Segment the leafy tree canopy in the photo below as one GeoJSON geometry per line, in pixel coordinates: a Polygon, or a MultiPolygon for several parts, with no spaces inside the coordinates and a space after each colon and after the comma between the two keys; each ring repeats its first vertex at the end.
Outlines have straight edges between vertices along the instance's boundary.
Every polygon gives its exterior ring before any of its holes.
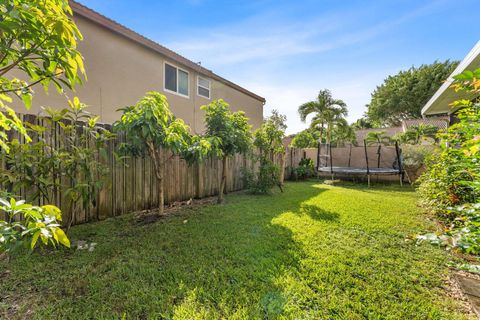
{"type": "Polygon", "coordinates": [[[229,104],[220,98],[207,105],[201,107],[206,113],[205,117],[206,129],[206,137],[218,137],[219,148],[223,156],[229,156],[247,151],[248,151],[251,146],[252,139],[251,126],[248,122],[248,119],[243,111],[231,112],[229,108],[229,104]]]}
{"type": "MultiPolygon", "coordinates": [[[[77,50],[77,41],[82,39],[82,35],[71,18],[72,12],[67,0],[2,0],[0,4],[0,109],[5,112],[0,114],[0,128],[6,131],[14,129],[26,136],[28,142],[29,138],[23,125],[15,113],[6,103],[11,103],[13,97],[21,98],[26,107],[30,108],[33,92],[32,87],[37,84],[42,84],[47,92],[50,83],[54,84],[58,91],[62,91],[62,87],[72,88],[77,83],[81,82],[80,75],[84,73],[83,58],[77,50]]],[[[7,138],[4,131],[0,135],[0,145],[8,152],[8,147],[5,142],[7,138]]]]}
{"type": "Polygon", "coordinates": [[[432,142],[437,143],[438,141],[437,134],[440,129],[436,126],[429,124],[418,124],[420,125],[413,126],[406,131],[395,136],[396,140],[402,143],[414,144],[418,144],[424,141],[429,140],[432,142]]]}
{"type": "Polygon", "coordinates": [[[373,124],[367,116],[363,116],[355,121],[352,125],[352,128],[356,130],[367,129],[373,128],[373,124]]]}
{"type": "Polygon", "coordinates": [[[254,136],[254,145],[262,151],[273,154],[274,153],[279,153],[284,152],[283,141],[284,136],[285,138],[286,122],[286,116],[280,114],[277,110],[273,110],[271,116],[266,118],[263,123],[261,127],[255,131],[254,136]]]}
{"type": "Polygon", "coordinates": [[[236,154],[246,152],[251,148],[252,140],[251,126],[248,122],[248,119],[243,111],[233,112],[230,111],[228,103],[221,99],[213,101],[209,104],[201,107],[205,112],[206,138],[217,139],[217,154],[222,156],[222,170],[221,179],[218,197],[218,203],[223,203],[223,195],[225,188],[227,176],[227,158],[236,154]]]}
{"type": "Polygon", "coordinates": [[[0,2],[0,46],[1,50],[0,63],[0,93],[12,93],[22,98],[28,108],[30,104],[32,91],[31,87],[40,82],[48,91],[48,84],[53,83],[60,92],[64,86],[71,88],[77,83],[82,82],[78,74],[84,74],[83,58],[77,50],[77,40],[82,40],[82,35],[71,18],[72,12],[67,0],[8,0],[0,2]],[[24,81],[14,76],[6,77],[7,73],[14,69],[21,70],[28,79],[24,81]]]}
{"type": "Polygon", "coordinates": [[[356,137],[354,127],[348,124],[348,123],[345,119],[341,119],[343,120],[337,122],[335,126],[333,128],[331,135],[331,143],[336,145],[337,146],[343,145],[346,143],[355,143],[356,141],[356,137]]]}
{"type": "Polygon", "coordinates": [[[442,62],[437,61],[428,65],[422,65],[418,68],[412,67],[393,76],[389,76],[382,85],[378,86],[372,94],[371,102],[367,106],[367,115],[369,119],[374,125],[374,127],[396,126],[400,125],[401,121],[406,119],[417,118],[421,117],[421,109],[453,71],[459,62],[446,60],[448,61],[442,62]]]}
{"type": "Polygon", "coordinates": [[[388,145],[392,142],[390,136],[386,135],[384,131],[376,131],[374,132],[368,132],[364,137],[366,145],[388,145]]]}
{"type": "Polygon", "coordinates": [[[297,148],[315,148],[318,146],[318,142],[320,137],[320,132],[316,130],[309,128],[308,128],[296,134],[293,138],[291,142],[291,146],[297,148]]]}
{"type": "Polygon", "coordinates": [[[311,122],[310,127],[319,131],[320,135],[320,141],[326,139],[327,143],[331,141],[331,136],[333,131],[336,126],[343,126],[346,122],[345,117],[347,116],[348,112],[346,104],[343,100],[333,98],[329,89],[324,89],[319,91],[318,95],[316,100],[305,103],[299,106],[298,110],[301,120],[305,121],[308,115],[312,114],[314,115],[311,122]]]}
{"type": "Polygon", "coordinates": [[[166,158],[166,151],[183,156],[188,163],[192,163],[205,157],[216,147],[218,138],[212,137],[207,139],[197,136],[190,135],[190,128],[185,124],[183,120],[176,118],[170,110],[166,97],[158,92],[148,92],[145,97],[139,100],[136,105],[130,106],[122,109],[123,113],[121,119],[115,123],[115,130],[125,132],[127,142],[124,146],[124,150],[134,155],[148,153],[154,163],[156,179],[159,186],[159,211],[162,215],[164,211],[164,187],[163,182],[165,170],[166,158]]]}

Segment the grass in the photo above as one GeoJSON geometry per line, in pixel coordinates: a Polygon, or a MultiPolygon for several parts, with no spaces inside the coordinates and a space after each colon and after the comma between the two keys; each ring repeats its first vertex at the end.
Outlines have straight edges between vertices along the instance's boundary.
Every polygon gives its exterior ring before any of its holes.
{"type": "Polygon", "coordinates": [[[352,184],[329,186],[312,181],[287,184],[285,193],[270,196],[228,195],[226,205],[214,205],[185,210],[155,223],[141,226],[136,224],[130,215],[72,228],[72,238],[98,242],[94,252],[67,250],[55,252],[43,250],[28,256],[19,256],[9,263],[0,262],[0,270],[10,270],[0,274],[0,317],[74,319],[111,318],[170,319],[253,319],[257,318],[338,319],[447,319],[466,318],[458,303],[447,295],[445,289],[448,255],[440,249],[427,244],[418,246],[405,241],[405,236],[430,227],[416,206],[416,195],[411,189],[392,186],[376,186],[370,189],[352,184]]]}

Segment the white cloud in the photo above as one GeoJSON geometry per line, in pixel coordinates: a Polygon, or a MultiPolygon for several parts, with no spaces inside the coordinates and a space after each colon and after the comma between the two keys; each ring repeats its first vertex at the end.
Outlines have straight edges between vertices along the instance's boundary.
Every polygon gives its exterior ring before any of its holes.
{"type": "MultiPolygon", "coordinates": [[[[430,12],[436,6],[441,5],[445,1],[434,1],[399,15],[394,19],[385,16],[383,21],[369,23],[368,17],[359,24],[362,15],[368,16],[370,8],[366,6],[338,12],[328,13],[310,20],[292,22],[285,18],[284,13],[277,10],[258,14],[242,21],[209,29],[198,29],[185,32],[183,38],[177,34],[174,42],[166,42],[167,46],[196,61],[202,61],[205,66],[267,99],[265,110],[267,116],[274,107],[287,116],[288,133],[295,133],[308,126],[300,121],[297,111],[299,105],[314,98],[320,88],[330,88],[334,96],[345,101],[349,107],[349,121],[352,122],[362,116],[372,91],[392,70],[385,70],[377,67],[365,74],[365,67],[361,70],[340,70],[346,77],[333,77],[328,74],[309,72],[309,63],[313,71],[322,62],[329,68],[328,61],[324,61],[324,55],[338,51],[354,50],[359,45],[364,45],[384,34],[393,33],[399,25],[406,23],[410,20],[430,12]],[[294,67],[298,61],[303,70],[297,72],[294,67]],[[296,74],[303,72],[307,74],[296,74]]],[[[334,62],[343,67],[338,60],[334,62]]]]}
{"type": "MultiPolygon", "coordinates": [[[[301,122],[297,110],[300,105],[311,100],[315,100],[318,90],[324,88],[316,83],[302,84],[293,84],[287,85],[279,83],[273,83],[267,84],[251,82],[252,83],[245,83],[246,87],[255,92],[261,92],[267,101],[264,110],[264,116],[268,116],[272,109],[276,109],[281,113],[287,116],[287,121],[288,125],[287,132],[289,134],[300,131],[308,126],[308,118],[306,123],[301,122]]],[[[331,90],[334,97],[345,101],[349,109],[349,114],[348,118],[349,122],[353,122],[362,116],[365,110],[365,106],[370,100],[370,94],[388,71],[384,70],[371,73],[360,78],[356,77],[348,81],[334,82],[330,83],[328,87],[331,90]]]]}

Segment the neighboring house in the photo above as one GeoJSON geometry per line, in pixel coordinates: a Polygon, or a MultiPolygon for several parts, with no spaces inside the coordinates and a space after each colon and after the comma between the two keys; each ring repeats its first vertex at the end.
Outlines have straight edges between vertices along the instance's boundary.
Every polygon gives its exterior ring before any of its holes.
{"type": "MultiPolygon", "coordinates": [[[[65,92],[68,97],[78,96],[81,101],[91,106],[90,112],[99,116],[102,123],[111,123],[120,118],[119,108],[135,103],[149,91],[158,91],[166,95],[173,113],[189,124],[194,132],[199,133],[204,130],[204,112],[200,110],[200,106],[210,103],[212,100],[221,98],[228,102],[234,111],[243,110],[246,114],[254,128],[258,128],[263,120],[263,107],[265,99],[257,95],[166,48],[152,41],[108,18],[74,1],[69,1],[74,13],[74,20],[85,39],[78,44],[78,49],[84,57],[88,81],[81,85],[77,85],[74,92],[65,92]]],[[[58,93],[52,85],[47,96],[41,88],[36,88],[32,106],[28,112],[34,114],[41,113],[41,106],[50,106],[56,108],[64,108],[67,104],[66,98],[58,93]]],[[[26,113],[25,109],[19,102],[13,107],[19,112],[26,113]]]]}
{"type": "Polygon", "coordinates": [[[475,96],[466,94],[465,92],[457,92],[451,87],[453,80],[453,76],[461,73],[466,70],[474,70],[480,68],[480,40],[461,62],[439,89],[435,93],[422,109],[422,116],[429,116],[443,114],[450,116],[450,123],[452,120],[452,116],[456,110],[452,109],[449,105],[453,102],[460,99],[472,99],[476,98],[475,96]]]}

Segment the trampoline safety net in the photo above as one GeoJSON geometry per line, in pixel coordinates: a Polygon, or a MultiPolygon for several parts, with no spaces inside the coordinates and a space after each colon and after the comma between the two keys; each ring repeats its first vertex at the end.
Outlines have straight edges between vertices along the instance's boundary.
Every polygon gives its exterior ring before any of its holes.
{"type": "Polygon", "coordinates": [[[320,172],[331,173],[333,176],[335,173],[344,174],[382,175],[396,174],[401,175],[403,174],[401,151],[397,143],[393,146],[378,145],[366,146],[355,146],[351,145],[344,147],[333,147],[329,144],[319,144],[317,159],[317,170],[320,172]]]}

